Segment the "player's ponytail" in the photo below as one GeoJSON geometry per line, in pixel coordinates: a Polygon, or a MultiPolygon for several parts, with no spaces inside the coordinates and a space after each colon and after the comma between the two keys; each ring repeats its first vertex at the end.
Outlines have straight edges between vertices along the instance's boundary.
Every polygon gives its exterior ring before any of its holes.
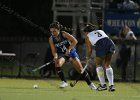
{"type": "Polygon", "coordinates": [[[86,32],[90,32],[95,30],[96,28],[96,26],[90,23],[88,24],[87,24],[83,31],[86,32]]]}

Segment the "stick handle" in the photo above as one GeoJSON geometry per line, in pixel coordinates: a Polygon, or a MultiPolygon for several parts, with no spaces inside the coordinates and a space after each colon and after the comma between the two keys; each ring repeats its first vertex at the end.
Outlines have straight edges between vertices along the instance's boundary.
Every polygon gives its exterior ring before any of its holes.
{"type": "Polygon", "coordinates": [[[43,65],[32,70],[33,72],[37,72],[36,71],[41,69],[50,64],[54,61],[53,60],[49,62],[48,62],[43,65]]]}
{"type": "Polygon", "coordinates": [[[86,69],[88,65],[87,63],[81,72],[82,75],[86,69]]]}

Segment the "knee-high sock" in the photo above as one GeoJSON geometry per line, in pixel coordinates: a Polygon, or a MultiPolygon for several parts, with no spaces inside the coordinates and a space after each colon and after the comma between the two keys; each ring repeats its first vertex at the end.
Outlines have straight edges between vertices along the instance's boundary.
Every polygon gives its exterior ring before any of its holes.
{"type": "Polygon", "coordinates": [[[83,74],[82,75],[82,76],[88,85],[92,84],[91,83],[91,80],[89,75],[87,71],[85,70],[83,74]]]}
{"type": "Polygon", "coordinates": [[[62,69],[60,68],[62,67],[56,67],[56,71],[58,75],[61,80],[67,82],[66,78],[65,77],[62,69]]]}
{"type": "Polygon", "coordinates": [[[104,71],[103,67],[97,67],[96,70],[99,80],[101,85],[105,84],[105,80],[104,71]]]}
{"type": "Polygon", "coordinates": [[[114,80],[113,69],[111,68],[107,68],[106,71],[106,75],[109,82],[109,86],[112,85],[114,85],[114,80]]]}

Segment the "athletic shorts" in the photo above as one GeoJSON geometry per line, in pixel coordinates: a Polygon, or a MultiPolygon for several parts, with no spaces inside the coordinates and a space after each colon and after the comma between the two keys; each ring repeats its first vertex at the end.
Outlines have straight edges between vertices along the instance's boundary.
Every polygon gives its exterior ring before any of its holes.
{"type": "Polygon", "coordinates": [[[96,56],[99,57],[109,54],[113,54],[115,51],[115,46],[114,42],[110,39],[106,37],[104,38],[103,38],[97,41],[95,48],[96,52],[96,56]]]}
{"type": "Polygon", "coordinates": [[[69,60],[69,58],[77,58],[75,57],[79,58],[79,55],[77,53],[75,48],[72,48],[69,55],[61,54],[62,53],[59,54],[58,52],[59,57],[61,57],[61,56],[65,58],[67,60],[69,60]]]}

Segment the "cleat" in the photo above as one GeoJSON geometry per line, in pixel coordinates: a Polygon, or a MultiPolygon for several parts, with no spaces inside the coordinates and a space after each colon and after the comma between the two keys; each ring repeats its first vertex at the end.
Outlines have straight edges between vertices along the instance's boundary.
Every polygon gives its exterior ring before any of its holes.
{"type": "Polygon", "coordinates": [[[68,86],[68,83],[63,81],[62,81],[59,87],[60,88],[64,88],[68,86]]]}
{"type": "Polygon", "coordinates": [[[109,91],[113,92],[114,90],[115,92],[115,86],[114,85],[110,85],[109,87],[109,91]]]}
{"type": "Polygon", "coordinates": [[[92,89],[90,90],[96,90],[97,89],[95,85],[92,83],[88,86],[92,89]]]}
{"type": "Polygon", "coordinates": [[[107,85],[106,84],[102,85],[100,83],[97,89],[97,91],[100,91],[107,90],[107,85]]]}

